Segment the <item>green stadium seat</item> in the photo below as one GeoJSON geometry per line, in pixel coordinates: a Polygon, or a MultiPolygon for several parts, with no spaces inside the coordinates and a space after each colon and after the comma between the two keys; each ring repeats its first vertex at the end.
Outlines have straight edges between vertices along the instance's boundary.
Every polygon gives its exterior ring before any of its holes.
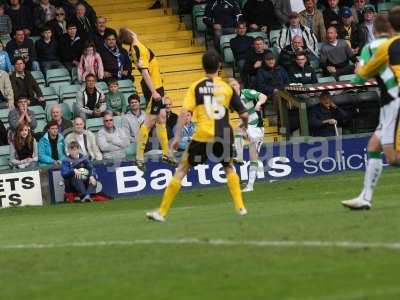
{"type": "Polygon", "coordinates": [[[8,119],[9,109],[7,108],[2,108],[4,109],[0,109],[0,120],[4,123],[8,123],[8,119]]]}
{"type": "Polygon", "coordinates": [[[76,95],[79,90],[80,92],[81,87],[82,86],[78,84],[75,84],[71,85],[64,85],[60,86],[59,93],[61,101],[63,101],[66,99],[76,99],[76,95]]]}
{"type": "Polygon", "coordinates": [[[74,103],[76,103],[76,99],[66,99],[61,103],[66,105],[70,108],[69,109],[72,113],[73,116],[73,110],[74,112],[73,107],[74,103]]]}
{"type": "Polygon", "coordinates": [[[41,120],[37,120],[37,127],[35,129],[35,133],[39,133],[43,132],[44,129],[47,123],[45,119],[39,119],[41,120]]]}
{"type": "Polygon", "coordinates": [[[114,116],[113,118],[114,122],[114,126],[117,127],[122,127],[122,117],[120,116],[114,116]]]}
{"type": "Polygon", "coordinates": [[[120,80],[118,81],[119,87],[119,91],[122,92],[134,92],[135,90],[135,88],[132,81],[128,79],[124,79],[126,80],[120,80]]]}
{"type": "Polygon", "coordinates": [[[269,43],[270,47],[272,47],[276,45],[277,43],[278,38],[280,33],[280,30],[272,30],[271,32],[270,30],[269,37],[269,43]]]}
{"type": "Polygon", "coordinates": [[[232,64],[234,62],[234,58],[233,53],[230,47],[230,40],[236,36],[236,34],[227,34],[229,35],[225,35],[221,36],[220,43],[220,48],[223,54],[224,62],[228,64],[232,64]]]}
{"type": "Polygon", "coordinates": [[[391,10],[396,4],[391,2],[385,2],[387,3],[383,2],[385,3],[379,3],[378,6],[378,12],[386,12],[391,10]]]}
{"type": "Polygon", "coordinates": [[[108,87],[106,83],[101,81],[96,83],[96,87],[101,90],[104,94],[108,93],[108,87]]]}
{"type": "Polygon", "coordinates": [[[34,78],[39,85],[45,85],[45,83],[46,83],[42,72],[40,71],[31,71],[31,73],[34,78]]]}
{"type": "Polygon", "coordinates": [[[250,36],[254,38],[259,37],[265,38],[264,39],[265,43],[268,45],[270,45],[270,43],[267,33],[261,32],[250,32],[245,35],[250,36]]]}
{"type": "Polygon", "coordinates": [[[72,77],[71,75],[72,82],[77,82],[78,80],[78,74],[77,69],[75,66],[74,69],[73,67],[71,71],[72,77]]]}
{"type": "Polygon", "coordinates": [[[86,120],[86,128],[94,133],[97,133],[103,126],[103,119],[101,118],[91,118],[86,120]]]}
{"type": "Polygon", "coordinates": [[[59,102],[59,98],[57,93],[54,87],[46,87],[40,86],[40,88],[46,101],[55,101],[59,102]]]}
{"type": "Polygon", "coordinates": [[[10,168],[9,165],[10,148],[11,147],[7,145],[5,146],[0,146],[0,170],[6,170],[10,168]]]}
{"type": "Polygon", "coordinates": [[[354,74],[348,74],[350,75],[345,75],[339,76],[339,81],[351,81],[357,76],[354,74]]]}
{"type": "Polygon", "coordinates": [[[5,49],[6,44],[12,39],[7,35],[3,35],[5,36],[0,37],[0,40],[4,46],[5,49]]]}
{"type": "Polygon", "coordinates": [[[70,82],[64,81],[62,82],[56,82],[50,83],[50,87],[53,87],[56,92],[57,95],[61,94],[60,93],[60,89],[61,87],[66,85],[70,85],[70,82]]]}
{"type": "Polygon", "coordinates": [[[331,76],[327,77],[324,77],[318,78],[318,83],[325,83],[336,82],[335,78],[331,76]]]}
{"type": "Polygon", "coordinates": [[[40,106],[29,106],[29,110],[31,110],[34,114],[36,119],[38,120],[45,119],[46,117],[46,115],[44,109],[40,106]]]}
{"type": "Polygon", "coordinates": [[[42,37],[40,36],[30,36],[29,38],[35,43],[37,41],[42,37]]]}
{"type": "Polygon", "coordinates": [[[199,4],[201,5],[197,5],[193,6],[192,15],[193,24],[193,28],[194,32],[202,33],[206,32],[207,28],[203,21],[203,18],[205,10],[205,4],[199,4]]]}
{"type": "Polygon", "coordinates": [[[53,83],[63,82],[67,82],[69,83],[71,82],[71,78],[69,72],[66,68],[57,68],[55,69],[51,69],[47,70],[46,75],[47,80],[47,84],[50,85],[53,83]]]}

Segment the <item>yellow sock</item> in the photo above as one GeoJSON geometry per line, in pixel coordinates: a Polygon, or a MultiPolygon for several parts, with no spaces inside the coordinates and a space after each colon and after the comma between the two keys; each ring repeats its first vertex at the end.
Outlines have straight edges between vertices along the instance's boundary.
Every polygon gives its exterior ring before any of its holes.
{"type": "Polygon", "coordinates": [[[171,181],[167,187],[164,193],[162,201],[160,207],[159,211],[162,216],[165,216],[168,212],[175,198],[181,187],[181,182],[175,177],[173,177],[171,181]]]}
{"type": "Polygon", "coordinates": [[[168,139],[167,131],[166,129],[166,125],[164,124],[158,124],[157,122],[156,127],[157,135],[159,140],[163,155],[165,156],[169,156],[168,139]]]}
{"type": "Polygon", "coordinates": [[[230,172],[226,175],[228,188],[232,198],[236,210],[239,210],[240,208],[244,208],[241,189],[240,188],[240,181],[238,176],[234,171],[230,172]]]}
{"type": "Polygon", "coordinates": [[[138,140],[137,138],[136,145],[137,149],[136,150],[136,159],[139,160],[143,161],[144,159],[144,153],[146,145],[148,140],[150,130],[144,123],[140,128],[139,133],[138,140]]]}

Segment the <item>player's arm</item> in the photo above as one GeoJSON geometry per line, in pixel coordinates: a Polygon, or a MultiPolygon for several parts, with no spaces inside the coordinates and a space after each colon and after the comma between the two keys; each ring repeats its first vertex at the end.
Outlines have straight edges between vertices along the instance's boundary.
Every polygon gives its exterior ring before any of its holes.
{"type": "Polygon", "coordinates": [[[366,80],[373,77],[377,75],[382,66],[386,65],[388,62],[388,47],[389,43],[384,43],[378,48],[376,52],[368,62],[357,70],[356,73],[361,79],[366,80]]]}
{"type": "Polygon", "coordinates": [[[369,43],[362,48],[362,49],[358,63],[357,62],[355,71],[356,75],[354,79],[352,79],[352,83],[357,84],[362,84],[366,82],[366,80],[358,75],[357,72],[360,68],[366,64],[371,58],[372,55],[369,43]]]}
{"type": "Polygon", "coordinates": [[[260,111],[262,106],[263,105],[265,104],[267,100],[267,96],[265,94],[259,93],[257,100],[256,106],[255,107],[256,111],[260,111]]]}
{"type": "Polygon", "coordinates": [[[141,73],[142,77],[144,80],[147,86],[151,92],[152,93],[152,97],[157,100],[158,99],[162,98],[161,97],[155,89],[155,87],[154,86],[148,70],[149,69],[141,69],[141,73]]]}
{"type": "Polygon", "coordinates": [[[230,104],[230,107],[239,114],[240,119],[241,117],[242,122],[241,127],[243,128],[247,128],[248,120],[248,114],[245,107],[244,106],[241,101],[239,96],[236,92],[232,90],[232,96],[230,104]]]}

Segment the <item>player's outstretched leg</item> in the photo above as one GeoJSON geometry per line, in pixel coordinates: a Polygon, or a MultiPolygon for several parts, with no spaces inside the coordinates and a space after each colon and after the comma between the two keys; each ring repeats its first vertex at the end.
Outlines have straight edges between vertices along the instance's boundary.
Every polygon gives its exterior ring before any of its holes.
{"type": "Polygon", "coordinates": [[[163,195],[162,201],[159,209],[157,210],[146,213],[146,217],[151,220],[163,222],[174,200],[181,187],[181,181],[186,175],[189,169],[189,165],[186,162],[186,160],[183,160],[177,169],[176,172],[167,187],[163,195]]]}
{"type": "Polygon", "coordinates": [[[239,164],[239,165],[243,165],[244,164],[243,157],[243,151],[244,153],[243,146],[243,135],[241,132],[237,132],[235,135],[234,139],[234,143],[235,155],[233,159],[233,162],[239,164]]]}
{"type": "Polygon", "coordinates": [[[234,169],[232,165],[228,165],[224,167],[224,168],[226,175],[228,188],[233,201],[236,212],[240,215],[245,215],[247,214],[247,210],[244,206],[241,189],[240,188],[240,180],[234,169]]]}
{"type": "Polygon", "coordinates": [[[170,154],[168,142],[168,136],[166,126],[166,114],[165,109],[162,109],[158,117],[156,125],[156,129],[158,140],[159,140],[162,152],[162,161],[175,167],[177,166],[177,163],[170,154]]]}
{"type": "Polygon", "coordinates": [[[250,192],[254,190],[254,184],[256,179],[258,167],[258,160],[253,160],[250,162],[249,173],[249,177],[248,182],[246,186],[243,190],[243,192],[250,192]]]}

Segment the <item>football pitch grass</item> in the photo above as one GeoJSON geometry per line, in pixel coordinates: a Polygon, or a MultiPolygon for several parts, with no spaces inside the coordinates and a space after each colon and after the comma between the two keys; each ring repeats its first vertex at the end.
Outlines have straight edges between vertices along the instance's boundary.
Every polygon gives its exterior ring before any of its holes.
{"type": "Polygon", "coordinates": [[[243,217],[235,215],[226,187],[193,190],[179,193],[166,223],[154,223],[144,219],[145,212],[159,205],[160,194],[133,200],[117,200],[104,203],[77,204],[9,209],[0,210],[0,299],[241,299],[264,299],[285,300],[308,299],[329,300],[360,299],[400,299],[400,190],[398,169],[386,169],[377,188],[373,209],[369,211],[349,211],[340,206],[340,201],[358,195],[364,173],[358,172],[270,183],[257,183],[255,192],[243,195],[250,214],[243,217]]]}

